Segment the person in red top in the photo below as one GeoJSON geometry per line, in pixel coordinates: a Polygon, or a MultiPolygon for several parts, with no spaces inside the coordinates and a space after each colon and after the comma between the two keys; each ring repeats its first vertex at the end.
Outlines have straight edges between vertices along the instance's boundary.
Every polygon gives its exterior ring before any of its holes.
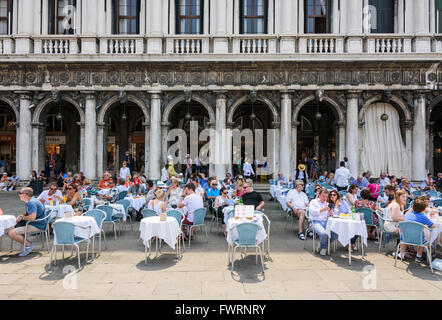
{"type": "Polygon", "coordinates": [[[110,178],[110,174],[107,172],[105,172],[102,179],[100,181],[98,187],[101,191],[103,189],[107,189],[111,188],[112,178],[110,178]]]}
{"type": "MultiPolygon", "coordinates": [[[[370,209],[374,211],[377,210],[382,212],[382,209],[377,206],[375,202],[369,200],[370,196],[370,190],[366,188],[361,191],[360,195],[362,199],[363,200],[356,200],[355,205],[356,209],[363,207],[369,208],[370,209]]],[[[377,240],[376,237],[376,228],[371,226],[367,226],[367,231],[369,236],[368,240],[377,240]]],[[[373,221],[376,225],[379,223],[376,215],[373,211],[373,221]]]]}
{"type": "Polygon", "coordinates": [[[372,178],[370,178],[368,188],[370,192],[370,196],[369,199],[371,201],[377,202],[378,196],[379,196],[380,188],[378,184],[376,183],[376,179],[372,178]]]}

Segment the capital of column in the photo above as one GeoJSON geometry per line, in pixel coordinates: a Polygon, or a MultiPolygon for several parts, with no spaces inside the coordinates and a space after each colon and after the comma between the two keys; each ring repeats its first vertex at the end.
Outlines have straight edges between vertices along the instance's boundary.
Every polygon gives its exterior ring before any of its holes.
{"type": "Polygon", "coordinates": [[[271,124],[273,129],[280,129],[281,123],[282,122],[272,122],[271,124]]]}
{"type": "Polygon", "coordinates": [[[281,100],[284,99],[292,99],[292,95],[286,91],[282,91],[281,90],[280,95],[281,100]]]}
{"type": "Polygon", "coordinates": [[[214,92],[216,95],[216,99],[226,99],[226,96],[228,92],[228,90],[215,90],[214,92]]]}
{"type": "Polygon", "coordinates": [[[347,98],[350,99],[356,99],[360,97],[362,93],[362,91],[360,90],[350,90],[348,91],[347,92],[347,98]]]}
{"type": "Polygon", "coordinates": [[[80,91],[80,93],[85,95],[85,99],[87,100],[91,100],[96,99],[96,91],[91,90],[88,90],[84,91],[80,91]]]}
{"type": "Polygon", "coordinates": [[[426,99],[427,94],[431,93],[431,90],[417,90],[415,94],[415,98],[420,99],[426,99]]]}
{"type": "Polygon", "coordinates": [[[143,122],[142,124],[145,129],[149,129],[150,127],[150,122],[143,122]]]}
{"type": "Polygon", "coordinates": [[[27,100],[32,100],[32,92],[30,91],[25,91],[19,90],[21,91],[14,91],[15,94],[18,94],[20,99],[27,100]]]}
{"type": "Polygon", "coordinates": [[[233,129],[234,125],[234,122],[226,122],[226,128],[229,129],[233,129]]]}
{"type": "Polygon", "coordinates": [[[108,125],[104,122],[97,122],[96,125],[97,123],[97,128],[100,129],[102,129],[108,125]]]}
{"type": "Polygon", "coordinates": [[[414,121],[412,120],[405,120],[403,123],[404,126],[406,130],[412,130],[412,129],[414,125],[414,121]]]}
{"type": "Polygon", "coordinates": [[[157,89],[158,90],[150,90],[147,92],[151,95],[151,99],[161,99],[161,97],[162,91],[157,89]]]}
{"type": "Polygon", "coordinates": [[[292,121],[291,126],[293,129],[296,129],[299,124],[300,126],[300,122],[298,121],[292,121]]]}
{"type": "Polygon", "coordinates": [[[346,123],[344,122],[346,121],[337,121],[336,124],[338,128],[345,128],[346,123]]]}
{"type": "Polygon", "coordinates": [[[43,129],[45,125],[43,123],[37,122],[31,122],[31,127],[34,128],[43,129]]]}
{"type": "Polygon", "coordinates": [[[216,127],[216,123],[214,122],[208,122],[208,124],[207,124],[210,129],[215,129],[216,127]]]}
{"type": "Polygon", "coordinates": [[[172,123],[168,122],[161,122],[161,127],[166,128],[170,128],[172,125],[172,123]]]}

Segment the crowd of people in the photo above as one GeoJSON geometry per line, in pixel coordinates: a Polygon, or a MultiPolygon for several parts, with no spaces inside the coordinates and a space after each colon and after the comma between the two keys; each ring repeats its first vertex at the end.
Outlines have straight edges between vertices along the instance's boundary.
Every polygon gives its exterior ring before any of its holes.
{"type": "MultiPolygon", "coordinates": [[[[379,224],[378,217],[375,212],[381,212],[385,221],[384,227],[386,232],[393,234],[399,234],[398,223],[402,221],[415,221],[423,223],[429,227],[434,225],[427,217],[423,218],[422,213],[442,214],[437,208],[433,208],[427,192],[442,192],[442,173],[438,173],[435,180],[431,174],[418,186],[405,177],[398,178],[382,172],[379,177],[372,177],[371,172],[366,172],[361,176],[355,178],[349,173],[347,161],[340,161],[340,167],[333,173],[325,171],[316,179],[310,179],[305,171],[307,167],[303,164],[298,165],[292,176],[288,179],[280,172],[275,180],[275,184],[294,187],[287,194],[287,206],[290,210],[290,214],[299,218],[298,227],[298,238],[304,241],[306,236],[312,237],[314,232],[319,235],[320,241],[316,250],[322,255],[326,255],[328,246],[328,237],[325,231],[327,221],[329,217],[340,213],[349,214],[353,209],[368,208],[373,211],[373,221],[375,225],[379,224]],[[305,228],[306,214],[308,208],[312,224],[305,228]],[[314,194],[307,195],[306,184],[310,184],[314,194]]],[[[367,226],[368,239],[378,241],[375,226],[367,226]]],[[[406,250],[406,245],[398,253],[404,258],[410,257],[406,250]]],[[[425,261],[420,248],[417,252],[417,260],[425,261]]],[[[351,241],[352,250],[356,250],[355,242],[359,237],[355,236],[351,241]]],[[[330,241],[332,242],[337,239],[337,235],[331,231],[330,241]]]]}

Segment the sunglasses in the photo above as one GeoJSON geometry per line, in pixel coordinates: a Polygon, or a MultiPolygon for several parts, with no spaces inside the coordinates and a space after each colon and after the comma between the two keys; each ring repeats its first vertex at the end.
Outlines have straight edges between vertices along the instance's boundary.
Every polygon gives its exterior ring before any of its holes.
{"type": "Polygon", "coordinates": [[[74,188],[66,188],[69,190],[74,190],[74,188]]]}
{"type": "Polygon", "coordinates": [[[56,191],[58,189],[54,188],[50,188],[51,191],[56,191]]]}
{"type": "Polygon", "coordinates": [[[330,196],[336,196],[337,198],[337,194],[330,194],[330,196]]]}

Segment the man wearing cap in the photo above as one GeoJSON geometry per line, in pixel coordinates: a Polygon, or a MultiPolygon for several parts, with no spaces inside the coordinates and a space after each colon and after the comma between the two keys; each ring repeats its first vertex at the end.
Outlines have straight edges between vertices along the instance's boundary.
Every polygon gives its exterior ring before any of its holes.
{"type": "Polygon", "coordinates": [[[139,178],[135,178],[134,181],[133,185],[130,186],[128,190],[128,193],[133,194],[145,194],[146,192],[145,186],[141,184],[141,182],[139,178]]]}

